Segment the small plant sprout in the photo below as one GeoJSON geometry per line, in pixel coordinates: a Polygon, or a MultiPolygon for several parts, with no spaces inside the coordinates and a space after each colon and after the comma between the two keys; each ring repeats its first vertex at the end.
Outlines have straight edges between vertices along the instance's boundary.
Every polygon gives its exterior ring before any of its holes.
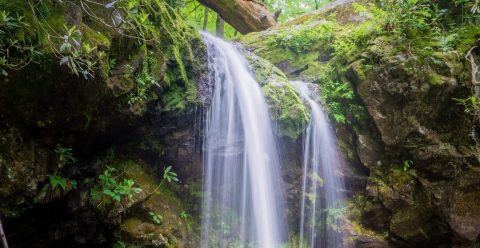
{"type": "Polygon", "coordinates": [[[66,190],[67,184],[67,179],[64,178],[57,175],[51,175],[47,176],[49,177],[50,184],[52,187],[53,188],[59,187],[63,190],[66,190]]]}
{"type": "Polygon", "coordinates": [[[59,167],[63,166],[62,165],[75,163],[77,161],[73,155],[73,149],[71,148],[62,147],[61,145],[57,144],[57,145],[54,150],[58,157],[59,167]]]}
{"type": "Polygon", "coordinates": [[[184,211],[181,211],[180,216],[179,214],[180,218],[185,219],[189,218],[188,217],[188,213],[187,215],[186,211],[182,210],[184,211]]]}
{"type": "Polygon", "coordinates": [[[149,214],[155,224],[159,225],[161,224],[163,220],[163,216],[154,212],[150,211],[152,212],[149,212],[149,214]]]}
{"type": "Polygon", "coordinates": [[[177,182],[179,181],[176,173],[171,170],[173,168],[170,166],[168,166],[164,171],[162,183],[164,179],[165,180],[170,183],[173,181],[177,182]]]}
{"type": "Polygon", "coordinates": [[[134,187],[135,183],[132,179],[123,179],[123,181],[117,180],[117,177],[114,175],[117,169],[109,167],[98,177],[100,181],[100,185],[98,185],[91,190],[91,195],[93,199],[100,200],[102,195],[116,202],[120,202],[124,198],[128,199],[131,203],[133,200],[133,196],[143,191],[138,187],[134,187]]]}
{"type": "Polygon", "coordinates": [[[77,186],[77,181],[75,180],[70,180],[57,175],[48,175],[49,179],[50,186],[53,188],[57,188],[58,187],[62,189],[63,191],[67,190],[67,186],[71,186],[71,188],[75,189],[77,186]]]}
{"type": "Polygon", "coordinates": [[[76,76],[83,75],[85,79],[92,77],[93,79],[93,73],[94,67],[96,63],[92,59],[94,56],[93,52],[97,49],[85,43],[81,43],[82,34],[80,30],[75,26],[69,27],[64,24],[64,32],[65,34],[61,37],[62,41],[58,53],[60,57],[60,65],[66,65],[76,76]]]}
{"type": "Polygon", "coordinates": [[[403,171],[405,172],[409,170],[413,164],[413,161],[409,160],[405,160],[407,161],[403,161],[403,171]]]}

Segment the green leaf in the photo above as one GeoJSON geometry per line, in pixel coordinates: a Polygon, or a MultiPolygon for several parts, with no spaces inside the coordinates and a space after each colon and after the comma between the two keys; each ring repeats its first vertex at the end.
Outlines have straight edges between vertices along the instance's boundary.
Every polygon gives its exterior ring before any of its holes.
{"type": "Polygon", "coordinates": [[[62,190],[66,190],[67,184],[67,179],[64,178],[56,175],[48,175],[50,181],[50,185],[54,188],[56,187],[60,187],[62,190]]]}

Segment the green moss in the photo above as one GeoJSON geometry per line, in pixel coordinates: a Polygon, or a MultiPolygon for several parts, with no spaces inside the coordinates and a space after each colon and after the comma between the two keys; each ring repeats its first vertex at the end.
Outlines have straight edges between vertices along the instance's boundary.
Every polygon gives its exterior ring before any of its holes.
{"type": "Polygon", "coordinates": [[[186,100],[186,94],[182,88],[176,85],[172,85],[167,91],[162,94],[161,99],[163,104],[162,111],[170,112],[171,111],[182,113],[186,108],[187,101],[186,100]]]}
{"type": "Polygon", "coordinates": [[[372,238],[370,239],[375,239],[386,243],[386,241],[384,235],[383,235],[365,227],[360,223],[357,221],[351,221],[351,223],[350,223],[355,234],[355,235],[352,236],[348,238],[352,241],[353,241],[360,236],[366,236],[372,238]]]}
{"type": "Polygon", "coordinates": [[[441,85],[445,83],[445,77],[444,77],[436,73],[432,72],[433,73],[428,74],[428,79],[430,84],[435,85],[441,85]]]}
{"type": "MultiPolygon", "coordinates": [[[[96,16],[87,22],[80,21],[77,28],[82,33],[74,39],[80,42],[80,47],[86,44],[96,48],[91,56],[82,54],[83,50],[78,50],[80,54],[78,60],[82,62],[90,62],[95,65],[91,72],[111,89],[114,96],[118,97],[123,109],[127,103],[131,109],[144,109],[146,102],[158,98],[157,92],[152,90],[154,85],[164,89],[166,85],[176,85],[173,90],[167,90],[166,101],[169,109],[184,109],[186,104],[199,103],[197,90],[196,79],[205,66],[194,58],[193,54],[192,45],[201,44],[201,38],[197,32],[188,26],[178,14],[167,2],[161,0],[141,1],[133,8],[124,7],[125,2],[118,2],[117,5],[131,11],[125,12],[124,35],[119,35],[117,31],[98,20],[110,18],[104,7],[93,6],[89,13],[81,13],[84,17],[92,14],[96,16]],[[185,102],[181,104],[169,92],[175,92],[174,96],[179,92],[181,87],[185,93],[182,98],[185,102]],[[148,14],[149,18],[140,22],[140,13],[148,14]],[[116,61],[117,68],[110,68],[111,61],[116,61]],[[115,75],[110,74],[113,70],[115,75]]],[[[1,6],[11,12],[24,16],[29,28],[22,32],[17,32],[17,36],[33,41],[33,46],[39,49],[48,58],[62,59],[69,55],[59,53],[60,47],[63,41],[62,37],[66,31],[64,26],[70,28],[67,20],[82,10],[70,2],[56,3],[49,1],[40,1],[31,5],[26,1],[11,1],[1,0],[1,6]]],[[[58,64],[59,62],[52,59],[52,63],[58,64]]],[[[75,73],[79,68],[73,69],[69,67],[75,73]]],[[[203,52],[199,48],[195,47],[198,52],[203,52]]]]}
{"type": "Polygon", "coordinates": [[[142,192],[135,208],[131,208],[129,212],[123,219],[121,226],[123,232],[121,236],[122,240],[132,241],[136,244],[141,244],[147,246],[153,244],[162,244],[166,247],[183,247],[186,241],[196,238],[192,233],[192,229],[195,225],[191,217],[181,217],[181,213],[184,211],[185,203],[179,196],[165,186],[158,187],[158,183],[153,177],[154,173],[148,170],[142,162],[124,161],[119,166],[124,173],[125,177],[130,178],[135,181],[136,185],[142,188],[142,192]],[[155,223],[151,217],[150,212],[162,217],[160,223],[155,223]]]}
{"type": "Polygon", "coordinates": [[[109,38],[108,38],[102,33],[98,31],[94,30],[88,26],[84,24],[82,24],[82,28],[81,28],[83,36],[84,42],[86,42],[91,45],[91,46],[100,48],[102,50],[109,50],[111,42],[109,38]]]}
{"type": "Polygon", "coordinates": [[[283,30],[278,33],[277,34],[274,40],[271,40],[269,46],[274,48],[275,46],[287,48],[297,53],[308,51],[318,48],[319,49],[325,48],[327,44],[331,42],[334,36],[334,32],[336,29],[336,23],[330,21],[322,20],[312,25],[307,25],[295,26],[291,27],[287,30],[283,30]]]}
{"type": "Polygon", "coordinates": [[[278,124],[280,135],[290,137],[296,139],[304,130],[310,118],[309,112],[297,92],[287,79],[285,75],[277,68],[267,61],[252,54],[246,53],[246,57],[252,66],[256,78],[260,85],[268,103],[272,117],[278,124]]]}
{"type": "Polygon", "coordinates": [[[431,213],[426,206],[421,206],[423,204],[419,203],[415,205],[403,208],[393,214],[392,218],[390,223],[392,232],[401,237],[405,239],[428,238],[426,234],[429,230],[423,230],[431,217],[431,213]]]}
{"type": "MultiPolygon", "coordinates": [[[[270,30],[264,33],[247,35],[240,39],[245,45],[252,47],[255,53],[275,64],[285,67],[287,71],[301,71],[302,79],[320,84],[322,91],[322,101],[330,117],[338,123],[347,124],[364,118],[366,111],[359,103],[358,97],[354,93],[353,87],[346,76],[349,63],[356,60],[361,53],[368,45],[371,40],[381,33],[383,26],[382,17],[386,14],[374,5],[358,5],[354,7],[350,6],[341,9],[346,11],[346,14],[353,15],[352,12],[364,17],[364,22],[352,24],[340,22],[344,17],[339,18],[330,13],[319,14],[319,18],[301,18],[285,25],[281,25],[277,30],[270,30]]],[[[364,80],[372,67],[359,62],[354,65],[358,71],[360,79],[364,80]]]]}
{"type": "Polygon", "coordinates": [[[399,168],[395,168],[397,169],[392,169],[386,178],[387,181],[389,186],[393,188],[395,190],[400,190],[406,185],[412,184],[414,178],[412,174],[414,175],[414,171],[410,171],[406,172],[399,168]]]}
{"type": "Polygon", "coordinates": [[[270,107],[270,110],[279,127],[280,134],[296,139],[304,130],[309,120],[309,115],[308,111],[297,94],[294,88],[287,82],[282,83],[270,82],[263,86],[262,89],[270,107]]]}

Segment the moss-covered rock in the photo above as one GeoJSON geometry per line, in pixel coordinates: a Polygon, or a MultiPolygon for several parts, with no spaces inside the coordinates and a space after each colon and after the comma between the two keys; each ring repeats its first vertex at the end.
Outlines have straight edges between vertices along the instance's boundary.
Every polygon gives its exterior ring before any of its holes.
{"type": "Polygon", "coordinates": [[[126,216],[122,219],[120,240],[128,244],[144,246],[187,247],[193,247],[198,237],[193,231],[196,224],[192,222],[191,217],[186,214],[183,201],[174,194],[164,187],[160,187],[153,177],[151,172],[136,163],[131,163],[125,170],[125,177],[134,180],[137,186],[141,188],[142,192],[137,196],[131,207],[127,212],[126,216]],[[155,215],[158,219],[153,219],[155,215]]]}
{"type": "Polygon", "coordinates": [[[283,73],[269,62],[253,54],[246,52],[246,56],[251,65],[256,78],[262,88],[262,90],[267,100],[272,118],[278,124],[280,135],[289,137],[294,139],[298,138],[305,129],[309,121],[310,117],[307,107],[305,106],[297,92],[283,73]]]}

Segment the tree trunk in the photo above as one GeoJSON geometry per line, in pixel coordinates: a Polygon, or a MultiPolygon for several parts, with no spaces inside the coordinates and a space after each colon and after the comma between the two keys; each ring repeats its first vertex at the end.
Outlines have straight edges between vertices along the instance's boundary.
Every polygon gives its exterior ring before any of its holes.
{"type": "Polygon", "coordinates": [[[207,7],[205,7],[203,23],[203,30],[204,32],[207,28],[209,15],[209,8],[207,7]]]}
{"type": "Polygon", "coordinates": [[[7,241],[5,233],[3,227],[3,226],[0,218],[0,239],[2,240],[3,248],[7,248],[9,247],[7,241]]]}
{"type": "Polygon", "coordinates": [[[260,0],[197,0],[201,3],[219,14],[223,20],[227,22],[242,34],[265,30],[276,25],[277,23],[271,13],[270,14],[260,0]]]}
{"type": "Polygon", "coordinates": [[[216,35],[219,37],[223,38],[224,36],[224,20],[219,16],[221,15],[217,15],[216,24],[216,35]]]}

